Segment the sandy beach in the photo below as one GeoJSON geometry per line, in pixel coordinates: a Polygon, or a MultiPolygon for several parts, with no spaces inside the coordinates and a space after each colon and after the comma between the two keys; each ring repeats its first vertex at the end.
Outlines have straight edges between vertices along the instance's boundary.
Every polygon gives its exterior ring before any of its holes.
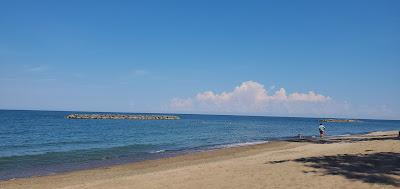
{"type": "Polygon", "coordinates": [[[398,133],[394,132],[377,132],[368,134],[334,138],[323,140],[299,140],[270,142],[263,144],[230,148],[184,155],[169,158],[88,170],[77,171],[47,176],[0,181],[0,189],[17,189],[22,188],[39,189],[56,188],[63,189],[94,188],[98,189],[149,188],[155,189],[162,188],[278,188],[339,188],[343,189],[352,188],[400,188],[400,141],[397,137],[398,133]]]}

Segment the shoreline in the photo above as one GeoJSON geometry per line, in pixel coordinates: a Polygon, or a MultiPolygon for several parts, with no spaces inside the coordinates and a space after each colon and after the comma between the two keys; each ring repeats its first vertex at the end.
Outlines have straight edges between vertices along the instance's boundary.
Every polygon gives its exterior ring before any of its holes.
{"type": "Polygon", "coordinates": [[[288,141],[281,139],[283,140],[262,141],[246,142],[242,143],[224,144],[212,146],[204,146],[196,148],[188,149],[180,151],[165,151],[158,153],[156,152],[152,153],[154,156],[147,159],[137,160],[130,160],[126,161],[126,160],[113,161],[110,163],[93,163],[96,165],[82,166],[79,168],[75,168],[69,169],[62,171],[57,171],[50,173],[41,173],[36,175],[24,176],[17,176],[12,178],[0,179],[0,183],[4,181],[9,181],[23,179],[37,178],[55,175],[66,174],[77,172],[84,171],[107,169],[114,167],[130,165],[139,164],[146,164],[149,162],[163,161],[165,159],[176,158],[182,156],[186,157],[187,156],[197,156],[197,154],[206,153],[210,153],[215,151],[219,151],[223,150],[225,153],[225,150],[230,151],[229,149],[250,147],[258,145],[262,145],[267,143],[286,142],[288,141]]]}
{"type": "MultiPolygon", "coordinates": [[[[257,140],[248,142],[234,143],[212,145],[202,146],[197,147],[188,149],[172,151],[167,150],[163,150],[160,152],[153,152],[149,153],[148,157],[144,159],[127,158],[125,159],[111,159],[104,162],[97,160],[92,162],[88,162],[80,165],[67,165],[70,167],[63,166],[63,168],[54,170],[54,167],[50,167],[50,169],[44,169],[49,171],[38,170],[40,171],[29,170],[29,172],[19,176],[15,175],[8,178],[1,178],[0,181],[6,181],[20,179],[25,179],[55,175],[61,174],[74,173],[72,172],[107,168],[117,166],[121,166],[140,163],[149,161],[160,160],[168,158],[173,158],[179,156],[183,156],[192,154],[203,153],[217,150],[221,150],[233,148],[238,148],[250,146],[266,144],[267,143],[286,142],[290,142],[299,141],[299,139],[296,135],[291,137],[283,137],[271,138],[267,140],[257,140]]],[[[325,137],[325,139],[363,135],[380,131],[374,131],[372,132],[362,132],[354,134],[334,135],[325,137]]],[[[306,140],[319,140],[318,136],[312,135],[314,136],[302,136],[301,140],[305,141],[306,140]]]]}
{"type": "MultiPolygon", "coordinates": [[[[260,144],[213,149],[204,151],[188,153],[159,159],[130,163],[90,169],[72,171],[43,176],[37,176],[0,181],[0,188],[61,188],[65,187],[70,188],[75,188],[72,186],[80,186],[78,188],[89,183],[97,183],[104,180],[108,180],[119,179],[127,177],[139,177],[150,174],[160,174],[168,178],[170,177],[162,172],[183,169],[187,167],[202,167],[209,164],[223,163],[260,156],[261,154],[265,154],[278,152],[283,153],[294,151],[294,149],[303,148],[309,148],[310,152],[306,150],[299,155],[310,153],[315,149],[309,147],[310,145],[345,146],[349,144],[354,145],[361,143],[375,142],[367,140],[374,140],[383,143],[375,138],[380,138],[384,139],[388,137],[396,138],[399,131],[389,131],[387,132],[374,132],[366,134],[360,134],[338,137],[331,137],[324,140],[312,140],[304,139],[288,141],[270,141],[260,144]],[[83,181],[81,177],[90,177],[90,179],[83,181]],[[324,144],[319,143],[325,140],[324,144]],[[354,140],[351,142],[348,140],[354,140]]],[[[392,151],[396,153],[400,153],[400,148],[397,144],[392,151]]],[[[246,163],[246,161],[236,163],[246,163]]],[[[182,172],[190,174],[190,172],[182,172]]]]}

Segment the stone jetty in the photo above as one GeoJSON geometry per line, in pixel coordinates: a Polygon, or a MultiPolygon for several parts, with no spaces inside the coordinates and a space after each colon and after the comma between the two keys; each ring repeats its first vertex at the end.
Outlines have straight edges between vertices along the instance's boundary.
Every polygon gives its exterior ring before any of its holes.
{"type": "Polygon", "coordinates": [[[335,122],[346,123],[351,122],[355,122],[358,120],[348,119],[323,119],[318,121],[323,122],[335,122]]]}
{"type": "Polygon", "coordinates": [[[67,115],[66,118],[71,119],[119,119],[138,120],[175,120],[180,119],[180,117],[171,115],[146,115],[128,114],[69,114],[71,115],[67,115]]]}

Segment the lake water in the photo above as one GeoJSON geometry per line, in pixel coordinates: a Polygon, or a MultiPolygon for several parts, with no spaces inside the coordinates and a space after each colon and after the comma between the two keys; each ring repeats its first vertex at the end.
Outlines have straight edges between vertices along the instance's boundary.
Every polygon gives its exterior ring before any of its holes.
{"type": "MultiPolygon", "coordinates": [[[[44,111],[22,111],[0,110],[0,179],[52,174],[58,172],[97,167],[171,156],[181,153],[250,144],[293,137],[299,134],[306,136],[318,135],[318,118],[269,117],[251,116],[199,115],[179,115],[181,120],[81,120],[65,119],[66,115],[79,112],[44,111]]],[[[360,120],[359,122],[349,123],[325,123],[328,135],[339,135],[365,133],[375,131],[400,130],[400,121],[378,120],[360,120]]]]}

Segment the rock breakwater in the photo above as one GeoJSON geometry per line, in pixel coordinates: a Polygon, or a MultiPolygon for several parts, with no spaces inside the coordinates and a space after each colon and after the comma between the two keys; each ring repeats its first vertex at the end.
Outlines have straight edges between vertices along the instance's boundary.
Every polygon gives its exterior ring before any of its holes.
{"type": "Polygon", "coordinates": [[[180,119],[180,117],[171,115],[146,115],[128,114],[71,114],[66,116],[67,119],[119,119],[138,120],[175,120],[180,119]]]}
{"type": "Polygon", "coordinates": [[[351,122],[355,122],[358,120],[348,119],[323,119],[318,121],[323,122],[335,122],[342,123],[351,122]]]}

